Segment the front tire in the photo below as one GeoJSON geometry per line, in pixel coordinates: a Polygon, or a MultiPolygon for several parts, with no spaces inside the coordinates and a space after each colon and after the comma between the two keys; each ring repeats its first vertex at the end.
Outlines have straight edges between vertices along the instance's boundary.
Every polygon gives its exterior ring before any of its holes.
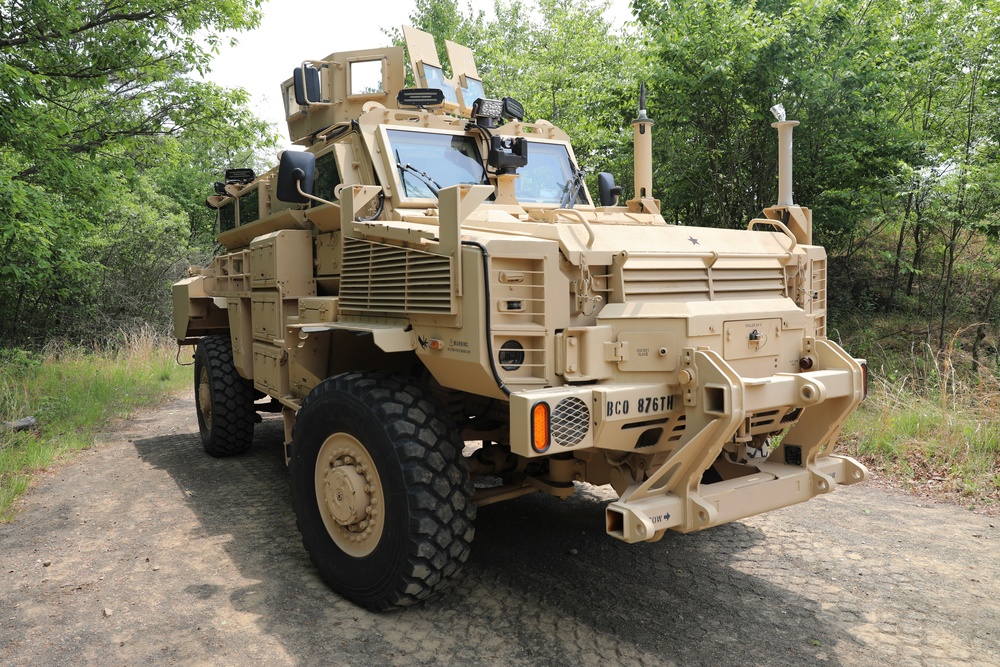
{"type": "Polygon", "coordinates": [[[407,379],[384,373],[348,373],[325,380],[306,397],[296,419],[290,465],[293,503],[305,547],[324,580],[341,595],[369,609],[380,611],[407,606],[437,595],[450,584],[469,555],[475,509],[472,499],[473,489],[462,453],[463,444],[441,406],[430,398],[426,389],[407,379]]]}
{"type": "Polygon", "coordinates": [[[205,451],[216,458],[244,453],[250,449],[252,443],[255,415],[252,383],[240,376],[234,365],[231,341],[228,336],[214,335],[199,339],[195,354],[194,376],[196,405],[199,427],[205,451]]]}

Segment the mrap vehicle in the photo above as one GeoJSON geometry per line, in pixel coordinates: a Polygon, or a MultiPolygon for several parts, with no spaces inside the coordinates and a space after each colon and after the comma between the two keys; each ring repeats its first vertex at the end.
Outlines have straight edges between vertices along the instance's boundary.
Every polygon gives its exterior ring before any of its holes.
{"type": "Polygon", "coordinates": [[[740,231],[666,224],[652,190],[652,129],[643,98],[634,124],[634,195],[624,202],[611,174],[599,174],[597,203],[588,192],[568,134],[546,121],[525,122],[522,106],[513,98],[487,99],[470,49],[447,42],[452,77],[444,77],[432,35],[406,27],[404,33],[417,88],[406,89],[402,47],[346,52],[303,63],[282,86],[291,140],[306,149],[284,151],[278,167],[258,177],[251,170],[229,170],[208,204],[218,210],[220,256],[173,287],[176,340],[194,346],[196,406],[204,449],[216,457],[248,450],[258,410],[282,413],[294,508],[305,547],[324,579],[341,595],[374,610],[397,608],[435,596],[452,581],[469,555],[476,507],[538,492],[568,498],[579,483],[611,486],[620,497],[606,507],[606,532],[624,542],[658,541],[668,530],[695,531],[804,501],[868,478],[864,466],[832,451],[845,420],[866,395],[866,366],[827,338],[827,255],[812,243],[811,210],[792,203],[792,122],[775,106],[779,151],[778,202],[740,231]]]}

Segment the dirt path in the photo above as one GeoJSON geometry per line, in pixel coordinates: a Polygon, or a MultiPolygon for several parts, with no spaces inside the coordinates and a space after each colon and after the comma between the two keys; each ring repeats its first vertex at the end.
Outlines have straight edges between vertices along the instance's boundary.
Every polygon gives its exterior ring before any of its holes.
{"type": "Polygon", "coordinates": [[[473,555],[460,582],[444,600],[399,613],[375,616],[340,599],[319,580],[300,544],[291,510],[278,421],[259,425],[251,454],[224,461],[202,453],[191,399],[184,396],[127,423],[104,443],[45,475],[24,501],[17,522],[0,527],[0,665],[404,665],[427,664],[482,665],[1000,665],[1000,534],[995,519],[869,487],[843,489],[810,503],[692,535],[669,535],[657,544],[624,545],[603,534],[604,490],[587,487],[567,502],[532,496],[480,510],[473,555]]]}

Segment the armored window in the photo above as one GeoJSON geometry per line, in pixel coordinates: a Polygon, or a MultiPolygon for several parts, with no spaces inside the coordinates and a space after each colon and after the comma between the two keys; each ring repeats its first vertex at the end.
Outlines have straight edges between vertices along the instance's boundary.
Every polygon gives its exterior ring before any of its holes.
{"type": "Polygon", "coordinates": [[[336,162],[335,151],[331,151],[317,158],[315,165],[315,179],[311,194],[322,199],[329,201],[334,201],[334,190],[341,182],[339,173],[336,162]]]}
{"type": "Polygon", "coordinates": [[[515,182],[515,195],[520,203],[561,203],[569,190],[575,188],[573,203],[585,205],[589,203],[579,182],[574,176],[576,170],[570,159],[567,147],[560,143],[547,143],[536,141],[530,141],[528,147],[528,161],[526,166],[518,170],[519,177],[515,182]]]}
{"type": "MultiPolygon", "coordinates": [[[[457,105],[458,100],[454,86],[445,79],[442,68],[425,63],[423,63],[424,76],[426,80],[426,87],[431,88],[437,88],[443,92],[447,101],[457,105]]],[[[468,102],[469,105],[474,99],[468,102]]]]}
{"type": "Polygon", "coordinates": [[[483,184],[488,182],[483,162],[475,139],[465,135],[397,130],[388,130],[389,147],[396,164],[397,173],[405,198],[435,198],[437,190],[459,184],[483,184]]]}
{"type": "Polygon", "coordinates": [[[472,103],[478,99],[486,97],[484,87],[482,81],[470,77],[466,77],[467,87],[461,89],[462,97],[466,107],[471,107],[472,103]]]}
{"type": "Polygon", "coordinates": [[[236,210],[235,199],[230,199],[218,208],[219,212],[218,216],[219,228],[220,233],[234,229],[236,226],[236,210]]]}
{"type": "Polygon", "coordinates": [[[243,194],[239,198],[239,224],[243,226],[259,219],[259,191],[257,187],[253,187],[253,189],[243,194]]]}

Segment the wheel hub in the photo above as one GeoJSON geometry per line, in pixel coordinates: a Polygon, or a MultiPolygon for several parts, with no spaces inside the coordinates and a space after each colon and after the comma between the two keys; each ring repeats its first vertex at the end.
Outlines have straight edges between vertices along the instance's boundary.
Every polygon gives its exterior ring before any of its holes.
{"type": "Polygon", "coordinates": [[[339,525],[350,526],[367,518],[366,510],[370,507],[371,496],[367,491],[370,487],[366,484],[366,480],[353,466],[341,464],[329,470],[326,476],[324,488],[324,493],[329,512],[339,525]]]}
{"type": "Polygon", "coordinates": [[[315,485],[319,510],[331,538],[346,553],[358,557],[366,556],[373,551],[381,538],[383,527],[381,513],[384,502],[380,479],[367,449],[352,435],[345,433],[336,433],[327,438],[321,447],[316,463],[315,485]]]}

